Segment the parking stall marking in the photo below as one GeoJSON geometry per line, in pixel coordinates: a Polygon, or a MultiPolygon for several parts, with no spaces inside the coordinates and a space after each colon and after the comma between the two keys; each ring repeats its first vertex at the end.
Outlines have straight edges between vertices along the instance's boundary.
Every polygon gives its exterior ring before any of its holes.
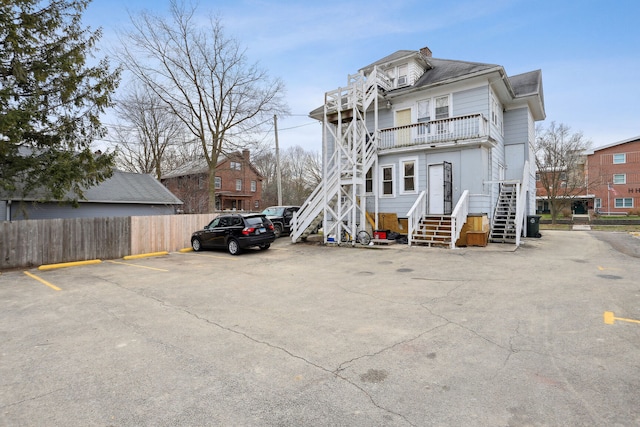
{"type": "Polygon", "coordinates": [[[54,290],[59,291],[62,289],[41,278],[27,271],[24,271],[24,274],[38,281],[54,290]]]}
{"type": "Polygon", "coordinates": [[[170,271],[169,270],[152,267],[145,266],[134,264],[109,260],[107,262],[115,264],[124,265],[128,266],[141,268],[159,271],[166,272],[170,271]]]}
{"type": "Polygon", "coordinates": [[[616,317],[615,316],[614,312],[609,311],[605,311],[607,312],[604,312],[604,323],[606,324],[610,324],[610,325],[614,324],[616,320],[625,322],[634,323],[640,324],[640,320],[626,318],[616,317]]]}
{"type": "Polygon", "coordinates": [[[196,256],[203,257],[205,257],[221,259],[228,260],[238,261],[240,259],[238,258],[230,255],[228,256],[217,256],[217,255],[201,254],[201,253],[196,256]]]}

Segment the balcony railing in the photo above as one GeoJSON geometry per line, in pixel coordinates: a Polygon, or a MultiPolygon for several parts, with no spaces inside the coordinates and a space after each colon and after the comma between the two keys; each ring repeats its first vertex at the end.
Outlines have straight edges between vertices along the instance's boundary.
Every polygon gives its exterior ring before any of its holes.
{"type": "Polygon", "coordinates": [[[379,132],[378,149],[384,149],[426,144],[435,145],[473,139],[484,138],[489,135],[489,131],[488,120],[481,114],[474,114],[413,124],[380,130],[379,132]]]}

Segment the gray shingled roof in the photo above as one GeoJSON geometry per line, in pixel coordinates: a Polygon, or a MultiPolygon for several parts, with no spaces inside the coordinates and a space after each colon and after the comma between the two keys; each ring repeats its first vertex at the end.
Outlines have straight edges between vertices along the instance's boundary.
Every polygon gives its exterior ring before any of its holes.
{"type": "MultiPolygon", "coordinates": [[[[420,87],[429,86],[485,72],[498,71],[508,78],[512,93],[515,98],[539,95],[543,105],[543,97],[541,71],[537,70],[510,77],[506,76],[503,66],[495,64],[443,59],[422,56],[419,51],[405,50],[399,50],[361,69],[366,70],[378,65],[382,65],[409,57],[416,57],[425,61],[428,67],[423,74],[414,85],[391,90],[390,93],[399,94],[420,87]]],[[[311,117],[319,117],[324,107],[321,106],[309,113],[311,117]]]]}
{"type": "Polygon", "coordinates": [[[98,185],[85,190],[84,194],[86,199],[84,202],[123,203],[146,204],[154,204],[175,205],[183,203],[163,185],[151,175],[118,171],[116,170],[111,177],[98,185]]]}
{"type": "Polygon", "coordinates": [[[414,87],[426,86],[461,77],[476,73],[493,69],[500,68],[500,65],[481,63],[452,60],[429,58],[428,61],[432,68],[425,71],[415,84],[414,87]]]}
{"type": "MultiPolygon", "coordinates": [[[[113,176],[97,185],[84,190],[85,199],[78,201],[82,203],[117,203],[179,205],[183,203],[162,184],[151,175],[126,172],[114,170],[113,176]]],[[[44,193],[37,190],[19,199],[27,201],[37,201],[44,198],[44,193]]],[[[6,196],[0,193],[0,199],[18,199],[19,190],[13,197],[6,196]]],[[[69,192],[66,197],[70,199],[75,198],[75,195],[69,192]]]]}
{"type": "Polygon", "coordinates": [[[200,158],[195,160],[190,161],[175,169],[163,175],[160,179],[165,179],[188,175],[203,174],[208,173],[209,169],[207,162],[204,158],[200,158]]]}
{"type": "Polygon", "coordinates": [[[541,71],[539,70],[529,72],[509,77],[510,82],[516,97],[534,95],[540,93],[541,95],[541,71]]]}

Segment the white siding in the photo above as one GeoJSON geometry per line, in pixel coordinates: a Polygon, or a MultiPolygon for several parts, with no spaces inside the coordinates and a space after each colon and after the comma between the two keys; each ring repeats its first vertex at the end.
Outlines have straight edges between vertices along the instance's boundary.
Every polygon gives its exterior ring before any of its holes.
{"type": "Polygon", "coordinates": [[[461,91],[453,93],[453,98],[452,102],[453,110],[453,116],[457,116],[482,113],[487,119],[489,116],[489,105],[487,101],[489,97],[488,92],[488,85],[461,91]]]}
{"type": "Polygon", "coordinates": [[[530,141],[530,116],[528,108],[519,108],[521,109],[511,110],[504,113],[504,124],[505,128],[504,137],[504,141],[506,145],[513,144],[523,144],[530,141]]]}

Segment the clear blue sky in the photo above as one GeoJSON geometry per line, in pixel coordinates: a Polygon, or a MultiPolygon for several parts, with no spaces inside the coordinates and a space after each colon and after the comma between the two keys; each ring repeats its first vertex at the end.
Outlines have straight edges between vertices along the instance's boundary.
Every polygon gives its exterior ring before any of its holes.
{"type": "MultiPolygon", "coordinates": [[[[415,50],[428,45],[436,58],[500,64],[509,76],[537,69],[542,70],[547,119],[543,122],[545,126],[554,121],[568,125],[574,131],[582,131],[595,147],[640,135],[640,32],[637,28],[640,15],[640,0],[593,0],[463,0],[459,1],[403,0],[335,1],[200,0],[198,9],[202,14],[217,13],[222,17],[226,34],[235,38],[246,48],[249,59],[260,63],[272,76],[282,78],[287,88],[287,101],[294,116],[278,119],[280,147],[299,145],[310,150],[321,150],[321,126],[305,116],[313,109],[321,105],[325,92],[345,85],[349,74],[397,50],[415,50]]],[[[84,24],[103,28],[102,47],[117,48],[116,28],[125,29],[129,22],[128,14],[146,10],[161,15],[167,15],[169,0],[93,0],[84,16],[84,24]]]]}

